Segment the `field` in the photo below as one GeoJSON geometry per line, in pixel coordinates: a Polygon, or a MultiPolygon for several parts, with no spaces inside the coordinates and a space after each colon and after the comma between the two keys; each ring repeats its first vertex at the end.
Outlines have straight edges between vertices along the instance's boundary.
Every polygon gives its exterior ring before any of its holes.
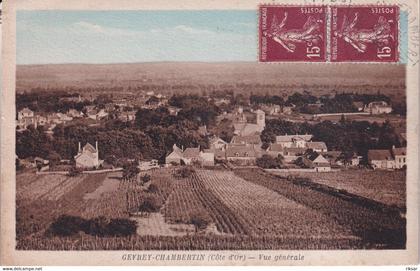
{"type": "Polygon", "coordinates": [[[405,248],[405,221],[395,211],[368,205],[324,191],[315,190],[307,185],[298,183],[294,180],[277,177],[258,170],[243,169],[234,171],[197,169],[189,176],[183,178],[174,176],[175,168],[167,168],[146,172],[152,179],[146,184],[141,181],[145,173],[141,173],[137,180],[123,180],[119,172],[71,177],[60,175],[36,175],[32,172],[18,173],[16,182],[17,186],[17,249],[53,250],[134,249],[148,250],[153,249],[210,249],[214,250],[227,249],[310,249],[405,248]],[[137,221],[136,234],[126,237],[108,236],[100,237],[80,232],[72,236],[52,236],[48,230],[52,222],[63,214],[78,216],[84,219],[90,219],[101,216],[111,219],[122,218],[137,221]],[[197,213],[206,214],[210,220],[206,228],[198,231],[191,223],[191,218],[197,213]],[[152,197],[162,204],[158,212],[146,213],[141,210],[145,200],[152,197]]]}
{"type": "Polygon", "coordinates": [[[286,173],[276,173],[276,175],[287,177],[289,175],[308,178],[314,182],[330,186],[339,189],[344,189],[350,193],[362,196],[389,205],[394,205],[403,209],[406,207],[406,175],[405,171],[383,171],[361,170],[345,170],[337,172],[313,173],[298,172],[286,173]]]}
{"type": "Polygon", "coordinates": [[[216,63],[194,62],[162,62],[159,63],[103,64],[68,64],[46,65],[18,65],[16,75],[16,89],[18,93],[36,88],[51,89],[85,88],[97,89],[109,88],[112,93],[125,92],[135,95],[137,91],[155,90],[163,94],[192,92],[201,93],[204,89],[208,92],[215,90],[231,90],[242,93],[288,95],[296,91],[300,92],[307,90],[317,95],[330,94],[336,91],[367,93],[374,93],[378,91],[397,100],[403,99],[405,95],[405,69],[403,65],[390,65],[366,64],[355,66],[350,64],[342,63],[338,65],[325,65],[319,69],[315,69],[311,66],[297,63],[288,63],[274,66],[264,65],[252,62],[234,62],[216,63]]]}

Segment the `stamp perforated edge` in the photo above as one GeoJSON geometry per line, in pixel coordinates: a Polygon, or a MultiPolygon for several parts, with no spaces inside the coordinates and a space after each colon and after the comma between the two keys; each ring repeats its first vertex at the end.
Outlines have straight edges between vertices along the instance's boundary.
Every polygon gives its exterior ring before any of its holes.
{"type": "Polygon", "coordinates": [[[257,33],[257,47],[258,53],[257,51],[256,62],[265,64],[288,63],[328,63],[328,56],[327,51],[329,46],[328,44],[329,40],[328,33],[328,5],[322,4],[290,4],[268,3],[259,3],[256,9],[257,15],[256,29],[257,33]],[[325,53],[325,58],[320,60],[308,61],[303,59],[301,60],[290,60],[268,61],[260,61],[261,57],[261,46],[260,23],[261,15],[260,8],[264,6],[277,7],[320,7],[325,8],[325,19],[326,17],[325,30],[326,38],[324,39],[325,53]]]}
{"type": "Polygon", "coordinates": [[[257,14],[256,30],[257,32],[256,34],[258,38],[257,41],[257,51],[256,60],[258,64],[265,65],[275,65],[285,63],[303,63],[311,65],[320,65],[324,64],[333,65],[338,65],[341,63],[352,64],[350,63],[359,64],[367,64],[390,65],[408,65],[408,58],[406,63],[401,63],[401,57],[400,53],[401,39],[400,22],[401,6],[405,4],[403,3],[388,4],[384,3],[366,3],[360,4],[356,3],[342,4],[336,4],[332,3],[326,4],[309,3],[297,4],[282,4],[277,2],[267,3],[258,3],[256,10],[257,14]],[[325,61],[307,61],[303,60],[299,61],[260,61],[260,54],[261,50],[260,45],[260,33],[259,29],[260,17],[260,6],[279,6],[286,7],[319,6],[327,6],[328,12],[326,15],[328,20],[326,26],[327,39],[327,43],[326,54],[330,49],[330,34],[329,36],[330,27],[328,27],[330,16],[329,10],[333,7],[369,7],[373,6],[388,7],[397,7],[398,12],[397,19],[398,42],[396,48],[397,52],[395,61],[361,61],[357,60],[351,61],[330,61],[330,55],[327,53],[325,61]]]}

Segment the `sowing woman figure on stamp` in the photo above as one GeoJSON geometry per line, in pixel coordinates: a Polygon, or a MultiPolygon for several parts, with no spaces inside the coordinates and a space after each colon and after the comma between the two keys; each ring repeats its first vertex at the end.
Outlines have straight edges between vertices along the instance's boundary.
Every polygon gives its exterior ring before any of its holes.
{"type": "Polygon", "coordinates": [[[316,20],[313,16],[309,16],[307,20],[301,29],[293,29],[289,30],[285,29],[286,21],[288,17],[288,13],[286,11],[282,20],[278,25],[276,16],[273,17],[271,25],[269,31],[265,32],[264,35],[271,38],[278,43],[287,50],[287,52],[293,53],[296,48],[296,43],[307,43],[311,42],[316,45],[322,38],[320,31],[322,20],[316,20]]]}
{"type": "Polygon", "coordinates": [[[374,25],[372,29],[360,29],[354,28],[358,21],[358,13],[355,13],[353,21],[349,23],[345,15],[341,29],[334,34],[338,37],[344,39],[348,43],[354,47],[358,52],[362,53],[366,52],[367,44],[372,43],[388,45],[390,39],[394,40],[394,37],[391,32],[391,27],[390,23],[382,16],[378,17],[378,22],[374,25]]]}

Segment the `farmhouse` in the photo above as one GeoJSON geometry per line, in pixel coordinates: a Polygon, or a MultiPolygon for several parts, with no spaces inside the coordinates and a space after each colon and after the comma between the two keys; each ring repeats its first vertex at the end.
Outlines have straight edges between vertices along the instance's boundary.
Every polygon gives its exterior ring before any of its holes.
{"type": "Polygon", "coordinates": [[[98,143],[96,140],[96,147],[93,147],[90,143],[86,143],[86,145],[81,149],[80,141],[79,144],[78,153],[74,158],[76,162],[76,167],[81,168],[98,168],[104,162],[101,160],[99,160],[99,156],[98,143]]]}
{"type": "Polygon", "coordinates": [[[332,164],[330,165],[343,166],[358,166],[362,157],[363,156],[359,156],[355,153],[353,153],[351,157],[346,159],[341,151],[327,151],[329,152],[324,153],[325,158],[332,164]]]}
{"type": "Polygon", "coordinates": [[[364,103],[360,101],[355,101],[354,103],[353,101],[353,105],[359,112],[364,110],[364,103]]]}
{"type": "Polygon", "coordinates": [[[281,144],[272,143],[267,150],[266,148],[266,153],[272,157],[278,157],[280,155],[284,156],[284,149],[282,145],[281,144]]]}
{"type": "Polygon", "coordinates": [[[173,146],[173,150],[165,159],[165,164],[172,164],[179,165],[183,163],[186,165],[189,165],[194,163],[198,163],[205,166],[214,166],[215,153],[214,150],[208,149],[201,151],[199,147],[195,148],[186,148],[184,151],[178,147],[175,143],[173,146]]]}
{"type": "Polygon", "coordinates": [[[136,115],[136,111],[125,111],[118,114],[118,119],[124,122],[132,121],[135,120],[136,115]]]}
{"type": "Polygon", "coordinates": [[[276,136],[276,144],[280,144],[284,148],[305,148],[306,146],[306,142],[310,141],[312,139],[313,135],[307,135],[309,134],[301,135],[297,135],[299,134],[293,135],[286,135],[288,134],[284,135],[276,136]]]}
{"type": "Polygon", "coordinates": [[[216,136],[209,139],[210,148],[216,150],[222,150],[226,148],[227,142],[226,142],[220,138],[216,136]]]}
{"type": "Polygon", "coordinates": [[[327,147],[325,143],[323,142],[306,142],[306,147],[307,149],[311,149],[316,152],[323,153],[323,152],[327,152],[327,147]]]}
{"type": "Polygon", "coordinates": [[[200,151],[200,159],[203,166],[214,166],[215,164],[215,154],[212,150],[208,149],[204,149],[201,153],[200,151]]]}
{"type": "Polygon", "coordinates": [[[159,168],[158,160],[153,159],[149,161],[139,161],[138,164],[138,168],[142,171],[149,170],[155,168],[159,168]]]}
{"type": "Polygon", "coordinates": [[[18,120],[20,120],[24,118],[33,118],[34,116],[34,112],[28,108],[24,108],[18,112],[18,120]]]}
{"type": "Polygon", "coordinates": [[[67,115],[74,118],[81,117],[83,116],[83,113],[75,109],[69,109],[67,113],[67,115]]]}
{"type": "Polygon", "coordinates": [[[316,172],[326,172],[331,171],[331,166],[328,160],[321,154],[315,153],[313,153],[307,157],[303,157],[303,162],[308,168],[312,168],[316,170],[316,172]]]}
{"type": "Polygon", "coordinates": [[[167,157],[166,155],[165,162],[167,164],[174,164],[178,165],[181,164],[181,161],[183,157],[183,150],[179,148],[175,143],[173,146],[173,150],[167,157]]]}
{"type": "Polygon", "coordinates": [[[390,150],[386,150],[378,149],[376,150],[369,150],[368,153],[368,162],[374,170],[375,169],[391,169],[395,168],[395,161],[390,150]]]}
{"type": "Polygon", "coordinates": [[[260,136],[258,135],[249,135],[247,136],[233,136],[231,143],[236,144],[257,145],[256,146],[260,147],[262,146],[262,142],[260,136]]]}
{"type": "Polygon", "coordinates": [[[280,105],[270,104],[261,104],[260,106],[261,110],[262,110],[268,115],[277,115],[281,113],[281,109],[280,105]]]}
{"type": "Polygon", "coordinates": [[[372,114],[388,114],[392,112],[392,107],[388,105],[385,101],[376,101],[370,103],[364,107],[364,112],[366,112],[372,114]]]}
{"type": "Polygon", "coordinates": [[[405,168],[407,164],[406,157],[406,147],[396,148],[393,146],[392,150],[395,161],[395,168],[400,169],[405,168]]]}
{"type": "Polygon", "coordinates": [[[255,165],[255,164],[258,154],[254,147],[254,146],[247,145],[243,144],[244,145],[229,144],[226,150],[226,160],[227,160],[236,164],[241,165],[255,165]]]}
{"type": "Polygon", "coordinates": [[[394,145],[390,150],[368,150],[368,162],[373,169],[402,169],[406,167],[406,147],[397,148],[396,149],[394,145]]]}
{"type": "Polygon", "coordinates": [[[182,154],[182,156],[183,156],[181,160],[187,165],[189,165],[195,162],[199,162],[200,160],[200,148],[198,147],[196,148],[186,148],[182,154]]]}

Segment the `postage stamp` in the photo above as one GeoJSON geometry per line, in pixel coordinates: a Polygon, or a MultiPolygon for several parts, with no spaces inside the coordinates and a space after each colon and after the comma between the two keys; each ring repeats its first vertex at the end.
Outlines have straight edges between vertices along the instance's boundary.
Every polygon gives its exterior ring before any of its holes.
{"type": "Polygon", "coordinates": [[[259,46],[260,50],[258,59],[262,62],[291,61],[321,62],[326,60],[326,6],[292,6],[270,5],[261,5],[259,9],[260,14],[259,23],[259,46]]]}
{"type": "Polygon", "coordinates": [[[331,48],[331,62],[349,61],[390,62],[397,62],[399,54],[398,47],[399,42],[398,25],[399,10],[398,6],[337,6],[331,7],[331,40],[330,44],[331,48]]]}

